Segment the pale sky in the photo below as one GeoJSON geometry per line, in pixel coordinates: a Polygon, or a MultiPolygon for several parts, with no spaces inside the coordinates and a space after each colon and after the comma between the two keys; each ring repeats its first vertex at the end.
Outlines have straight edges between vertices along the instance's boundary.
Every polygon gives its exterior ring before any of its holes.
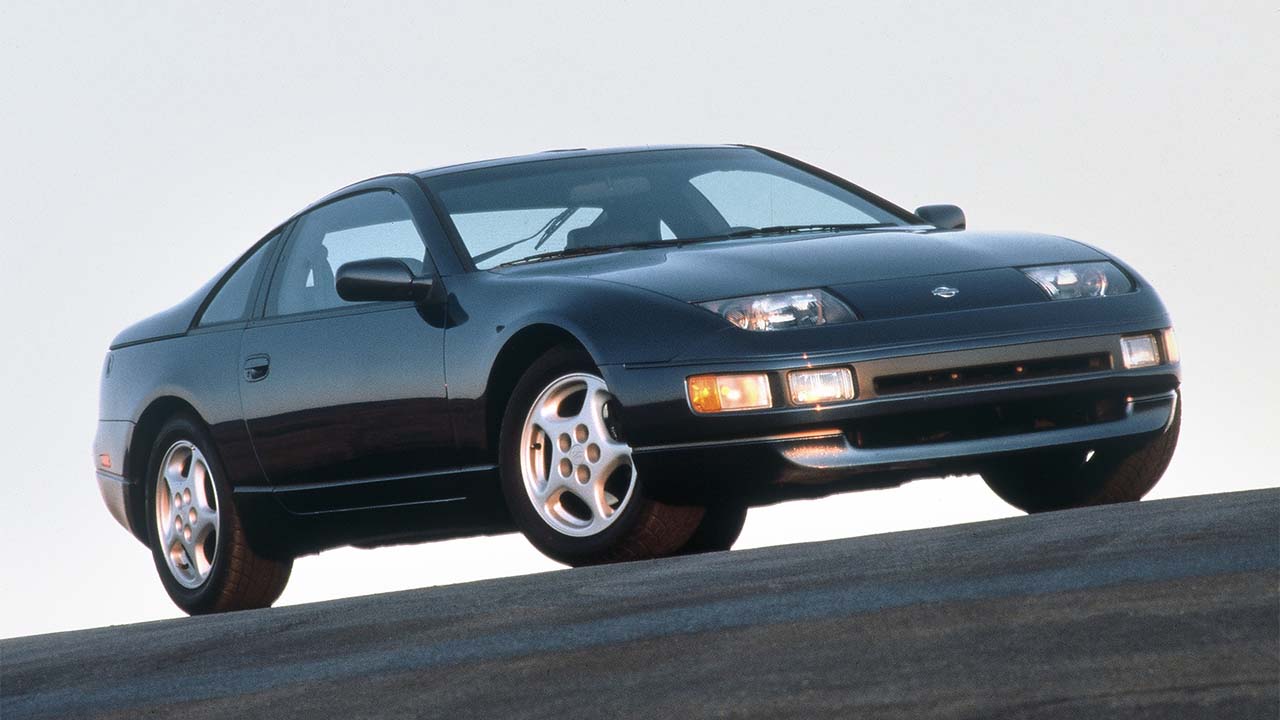
{"type": "MultiPolygon", "coordinates": [[[[8,349],[0,358],[4,476],[0,494],[0,637],[178,616],[153,570],[150,552],[111,520],[98,495],[91,459],[100,363],[118,330],[185,297],[277,222],[332,189],[371,175],[552,148],[687,142],[742,142],[768,146],[829,169],[907,207],[950,201],[965,208],[971,228],[1045,231],[1099,245],[1133,264],[1159,289],[1174,317],[1184,357],[1185,411],[1181,447],[1153,498],[1275,486],[1278,389],[1277,172],[1280,160],[1280,6],[1276,2],[704,3],[150,3],[117,1],[68,5],[0,1],[0,267],[0,311],[8,349]]],[[[281,605],[559,568],[516,535],[366,551],[346,548],[298,560],[281,605]]],[[[977,478],[954,478],[751,511],[739,549],[1013,516],[977,478]]]]}

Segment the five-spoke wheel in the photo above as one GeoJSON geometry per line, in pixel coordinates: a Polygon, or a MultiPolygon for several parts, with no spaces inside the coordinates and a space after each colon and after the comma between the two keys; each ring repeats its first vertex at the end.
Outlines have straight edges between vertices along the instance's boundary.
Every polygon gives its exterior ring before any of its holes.
{"type": "Polygon", "coordinates": [[[192,614],[265,607],[273,603],[283,590],[291,572],[292,558],[262,555],[250,545],[238,517],[212,438],[202,422],[181,415],[171,418],[157,433],[148,465],[147,497],[150,543],[157,571],[169,596],[181,609],[192,614]]]}
{"type": "Polygon", "coordinates": [[[160,464],[155,493],[155,519],[168,569],[176,581],[188,588],[198,588],[210,574],[218,550],[219,506],[216,485],[207,461],[199,449],[188,440],[179,440],[168,449],[160,464]]]}
{"type": "Polygon", "coordinates": [[[609,418],[613,397],[600,377],[583,373],[573,373],[553,380],[535,400],[526,418],[521,441],[526,450],[522,455],[521,472],[529,500],[546,523],[563,534],[577,537],[593,535],[608,527],[625,509],[632,496],[636,478],[630,446],[618,438],[609,418]]]}
{"type": "Polygon", "coordinates": [[[503,493],[513,520],[534,546],[550,557],[572,566],[665,556],[677,552],[692,536],[705,512],[702,506],[663,502],[646,494],[644,479],[635,464],[632,449],[619,430],[617,402],[590,357],[577,348],[562,347],[551,350],[533,363],[514,388],[504,416],[500,437],[500,467],[503,493]]]}

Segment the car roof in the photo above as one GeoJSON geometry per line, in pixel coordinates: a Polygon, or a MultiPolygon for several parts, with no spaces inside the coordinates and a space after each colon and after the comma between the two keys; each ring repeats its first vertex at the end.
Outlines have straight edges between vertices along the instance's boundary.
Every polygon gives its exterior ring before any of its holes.
{"type": "Polygon", "coordinates": [[[350,183],[315,200],[293,214],[281,226],[303,214],[344,194],[350,189],[371,181],[389,177],[406,177],[413,175],[424,179],[479,169],[522,164],[567,157],[601,156],[654,151],[741,148],[750,148],[754,146],[737,144],[669,144],[665,145],[629,146],[588,149],[584,148],[555,149],[522,155],[490,159],[430,168],[409,173],[395,172],[374,176],[350,183]]]}
{"type": "Polygon", "coordinates": [[[745,147],[741,145],[715,144],[673,144],[665,145],[631,146],[588,149],[583,148],[554,149],[528,154],[484,160],[438,167],[417,171],[415,175],[425,178],[479,169],[520,164],[567,157],[585,157],[667,150],[709,149],[745,147]]]}

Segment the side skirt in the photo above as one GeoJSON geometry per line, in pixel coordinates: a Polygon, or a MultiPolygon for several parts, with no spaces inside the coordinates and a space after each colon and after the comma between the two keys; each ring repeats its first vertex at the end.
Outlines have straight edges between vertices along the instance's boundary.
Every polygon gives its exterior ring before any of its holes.
{"type": "Polygon", "coordinates": [[[497,467],[479,466],[417,476],[378,478],[330,483],[318,483],[282,488],[267,486],[245,486],[234,490],[236,504],[252,545],[261,553],[278,556],[299,556],[346,545],[371,547],[506,533],[515,530],[497,486],[497,467]]]}

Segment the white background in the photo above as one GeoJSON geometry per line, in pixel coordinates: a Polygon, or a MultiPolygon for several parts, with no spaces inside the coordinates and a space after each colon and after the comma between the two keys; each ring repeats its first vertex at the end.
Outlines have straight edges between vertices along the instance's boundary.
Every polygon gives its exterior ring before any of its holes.
{"type": "MultiPolygon", "coordinates": [[[[1280,159],[1280,13],[1275,2],[856,3],[343,3],[286,5],[104,2],[67,5],[0,1],[0,310],[5,350],[0,355],[0,637],[175,616],[144,548],[114,523],[98,498],[90,456],[100,364],[109,341],[123,326],[181,300],[275,223],[326,192],[365,176],[550,148],[684,142],[744,142],[769,146],[826,167],[905,206],[947,201],[963,206],[974,229],[1025,229],[1064,234],[1115,251],[1158,286],[1176,320],[1184,358],[1186,411],[1181,449],[1152,498],[1273,486],[1277,421],[1277,169],[1280,159]]],[[[282,604],[556,568],[516,535],[373,551],[339,550],[299,560],[282,604]]],[[[904,487],[753,511],[739,547],[791,543],[1012,515],[976,478],[922,481],[904,487]]]]}

